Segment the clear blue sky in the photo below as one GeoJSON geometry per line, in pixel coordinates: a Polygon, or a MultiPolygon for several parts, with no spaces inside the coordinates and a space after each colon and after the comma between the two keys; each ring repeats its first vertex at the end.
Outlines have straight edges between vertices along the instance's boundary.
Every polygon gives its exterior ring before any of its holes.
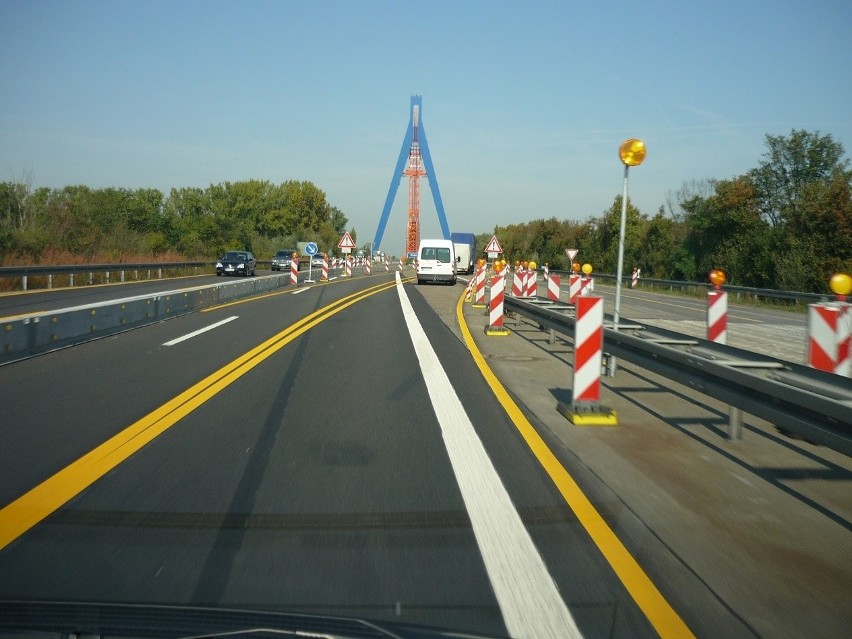
{"type": "MultiPolygon", "coordinates": [[[[831,134],[850,154],[852,143],[852,4],[849,0],[698,2],[507,2],[203,1],[88,1],[0,0],[0,181],[30,176],[33,187],[71,185],[172,188],[251,179],[312,181],[347,215],[362,244],[373,239],[407,123],[410,95],[423,95],[423,119],[451,229],[481,233],[500,225],[551,217],[581,220],[600,215],[621,191],[623,174],[616,150],[625,138],[642,137],[649,148],[646,163],[630,172],[630,196],[642,212],[652,216],[669,195],[691,180],[730,178],[756,166],[765,150],[765,134],[786,135],[794,128],[831,134]]],[[[401,183],[382,247],[392,253],[403,250],[408,184],[401,183]]],[[[422,234],[438,234],[439,228],[428,187],[423,183],[422,234]]]]}

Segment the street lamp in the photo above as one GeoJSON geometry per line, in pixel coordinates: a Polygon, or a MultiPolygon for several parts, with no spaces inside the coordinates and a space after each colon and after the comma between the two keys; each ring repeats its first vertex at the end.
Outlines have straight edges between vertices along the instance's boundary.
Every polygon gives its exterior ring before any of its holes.
{"type": "MultiPolygon", "coordinates": [[[[623,271],[623,262],[627,206],[628,192],[628,175],[630,166],[638,166],[644,161],[646,154],[646,147],[642,140],[631,138],[622,143],[619,149],[619,156],[624,166],[624,173],[622,203],[619,237],[617,272],[615,304],[613,319],[613,330],[618,331],[620,308],[621,286],[623,271]]],[[[614,375],[616,370],[616,357],[611,357],[610,362],[610,375],[614,375]]]]}

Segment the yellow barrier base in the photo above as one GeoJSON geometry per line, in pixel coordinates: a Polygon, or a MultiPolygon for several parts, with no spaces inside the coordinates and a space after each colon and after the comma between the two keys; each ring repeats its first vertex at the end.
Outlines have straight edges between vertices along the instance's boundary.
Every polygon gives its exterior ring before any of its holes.
{"type": "Polygon", "coordinates": [[[559,402],[557,408],[558,412],[568,419],[574,426],[618,426],[617,412],[603,406],[597,405],[593,407],[579,407],[559,402]]]}
{"type": "Polygon", "coordinates": [[[489,336],[507,336],[510,334],[509,330],[503,327],[489,326],[485,326],[485,334],[489,336]]]}

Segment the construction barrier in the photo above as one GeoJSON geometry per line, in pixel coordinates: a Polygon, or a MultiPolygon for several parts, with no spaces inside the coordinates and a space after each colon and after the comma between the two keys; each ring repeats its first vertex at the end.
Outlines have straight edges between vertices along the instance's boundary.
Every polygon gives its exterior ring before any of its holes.
{"type": "Polygon", "coordinates": [[[515,297],[523,297],[524,281],[523,274],[520,269],[516,268],[513,275],[512,295],[515,297]]]}
{"type": "Polygon", "coordinates": [[[547,282],[547,299],[553,301],[559,301],[560,297],[560,286],[561,282],[560,277],[554,274],[549,276],[547,282]]]}
{"type": "Polygon", "coordinates": [[[586,276],[582,276],[580,279],[580,285],[579,296],[590,296],[594,288],[594,281],[592,277],[586,276]]]}
{"type": "Polygon", "coordinates": [[[475,296],[473,306],[476,307],[485,307],[486,266],[478,264],[475,277],[475,296]]]}
{"type": "Polygon", "coordinates": [[[501,271],[492,276],[490,294],[489,323],[485,330],[486,335],[493,336],[504,336],[509,334],[509,331],[503,326],[505,283],[504,271],[501,271]]]}
{"type": "Polygon", "coordinates": [[[631,278],[631,288],[635,288],[637,285],[638,281],[640,277],[641,269],[637,268],[633,270],[631,278]]]}
{"type": "Polygon", "coordinates": [[[575,425],[617,425],[617,413],[600,405],[601,372],[603,353],[603,298],[595,296],[579,296],[576,303],[574,334],[574,368],[571,405],[559,403],[558,410],[575,425]]]}
{"type": "Polygon", "coordinates": [[[569,300],[568,300],[571,305],[575,304],[578,297],[580,295],[582,279],[580,275],[576,274],[571,274],[569,280],[569,300]]]}
{"type": "Polygon", "coordinates": [[[347,256],[346,255],[345,262],[345,276],[348,277],[352,277],[352,261],[351,257],[347,256]]]}
{"type": "Polygon", "coordinates": [[[533,270],[529,270],[526,274],[526,282],[524,294],[524,297],[530,297],[534,298],[537,297],[537,273],[533,270]]]}
{"type": "Polygon", "coordinates": [[[329,281],[329,269],[328,256],[325,254],[323,254],[322,273],[321,280],[325,281],[329,281]]]}
{"type": "Polygon", "coordinates": [[[387,256],[384,257],[384,262],[385,272],[388,273],[389,273],[389,261],[387,256]]]}
{"type": "Polygon", "coordinates": [[[847,377],[852,376],[852,305],[842,302],[809,304],[807,364],[813,368],[847,377]]]}
{"type": "Polygon", "coordinates": [[[715,290],[709,290],[707,294],[707,339],[712,342],[722,344],[726,344],[727,330],[727,292],[717,289],[715,290]]]}
{"type": "Polygon", "coordinates": [[[292,258],[291,263],[290,284],[294,286],[298,285],[298,265],[299,263],[298,258],[292,258]]]}
{"type": "Polygon", "coordinates": [[[365,274],[367,275],[371,275],[371,265],[370,260],[371,259],[367,258],[364,260],[365,274]]]}

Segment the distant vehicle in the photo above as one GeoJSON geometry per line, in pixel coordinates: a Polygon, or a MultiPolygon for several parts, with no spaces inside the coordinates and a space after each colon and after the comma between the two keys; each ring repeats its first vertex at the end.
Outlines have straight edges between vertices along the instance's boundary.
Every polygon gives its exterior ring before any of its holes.
{"type": "Polygon", "coordinates": [[[252,253],[247,251],[229,251],[216,263],[216,275],[243,275],[241,276],[255,275],[256,265],[256,261],[252,253]]]}
{"type": "Polygon", "coordinates": [[[462,273],[473,273],[476,259],[476,239],[474,234],[470,233],[451,233],[451,239],[455,247],[456,256],[457,272],[462,273]]]}
{"type": "Polygon", "coordinates": [[[322,268],[323,264],[323,257],[321,254],[317,254],[311,257],[311,268],[322,268]]]}
{"type": "Polygon", "coordinates": [[[443,282],[455,286],[456,280],[456,259],[453,241],[444,239],[423,239],[420,243],[416,261],[417,285],[427,282],[443,282]]]}
{"type": "Polygon", "coordinates": [[[292,256],[295,252],[298,256],[298,251],[295,249],[287,249],[285,250],[279,250],[272,259],[272,263],[271,267],[273,271],[288,270],[291,268],[292,256]]]}

